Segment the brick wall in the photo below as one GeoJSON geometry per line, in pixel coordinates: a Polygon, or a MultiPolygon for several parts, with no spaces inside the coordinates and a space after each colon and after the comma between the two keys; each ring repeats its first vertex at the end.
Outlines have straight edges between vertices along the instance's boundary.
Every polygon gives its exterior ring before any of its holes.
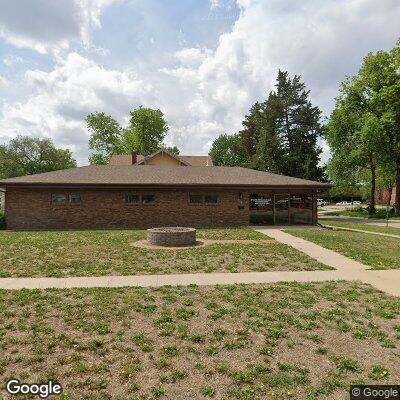
{"type": "Polygon", "coordinates": [[[219,194],[219,204],[189,205],[189,191],[183,190],[159,190],[93,189],[89,190],[39,189],[27,189],[7,188],[6,197],[6,216],[8,229],[26,229],[45,228],[49,229],[80,228],[148,227],[169,226],[236,226],[249,224],[249,215],[248,194],[237,190],[201,191],[190,191],[194,194],[219,194]],[[80,194],[84,197],[81,205],[52,205],[51,200],[52,194],[80,194]],[[153,205],[134,205],[125,203],[125,197],[127,193],[136,194],[154,194],[157,202],[153,205]],[[240,200],[239,193],[245,193],[240,200]]]}

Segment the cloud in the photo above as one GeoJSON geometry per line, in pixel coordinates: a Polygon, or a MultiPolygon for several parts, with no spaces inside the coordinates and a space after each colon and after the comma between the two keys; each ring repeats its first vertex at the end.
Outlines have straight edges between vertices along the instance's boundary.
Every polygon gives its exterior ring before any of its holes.
{"type": "Polygon", "coordinates": [[[30,70],[26,72],[26,82],[31,87],[32,96],[24,103],[14,102],[10,103],[4,102],[0,120],[2,128],[2,134],[11,137],[21,134],[28,134],[52,138],[57,145],[70,148],[81,163],[85,163],[88,153],[87,148],[88,134],[84,119],[88,113],[96,111],[106,111],[123,123],[132,107],[138,106],[143,102],[154,102],[152,86],[138,78],[133,71],[127,70],[121,71],[106,69],[94,62],[75,53],[70,53],[65,59],[60,59],[52,71],[30,70]]]}
{"type": "MultiPolygon", "coordinates": [[[[311,92],[312,101],[321,107],[326,116],[330,114],[339,84],[347,75],[356,73],[366,52],[393,47],[399,34],[400,4],[395,0],[389,0],[378,3],[374,0],[348,0],[322,2],[315,0],[296,2],[277,0],[262,1],[250,0],[238,0],[241,12],[230,33],[221,34],[216,50],[191,48],[183,49],[175,54],[177,65],[161,71],[176,81],[180,93],[191,94],[184,100],[187,119],[191,120],[191,126],[201,126],[206,121],[213,123],[214,128],[209,128],[201,143],[209,143],[221,132],[234,133],[240,129],[243,117],[255,101],[265,99],[275,83],[278,69],[288,70],[292,74],[300,74],[311,92]]],[[[196,151],[197,142],[188,134],[187,142],[181,144],[190,151],[196,151]]],[[[178,141],[183,139],[179,129],[176,134],[178,141]]],[[[220,2],[212,2],[212,7],[216,8],[220,2]]],[[[328,156],[324,146],[324,160],[328,156]]]]}
{"type": "MultiPolygon", "coordinates": [[[[30,92],[29,97],[20,102],[4,101],[0,116],[1,134],[11,137],[19,133],[38,134],[54,138],[56,143],[71,148],[82,164],[86,162],[88,137],[83,119],[89,112],[97,110],[109,113],[123,123],[132,108],[142,105],[160,108],[165,114],[170,126],[170,134],[165,142],[178,145],[183,153],[196,154],[207,152],[214,138],[222,133],[234,133],[241,129],[241,122],[253,103],[264,100],[273,88],[279,68],[301,75],[311,93],[313,103],[321,107],[325,115],[329,115],[340,83],[346,76],[356,73],[366,52],[393,47],[399,34],[400,6],[397,0],[378,2],[374,0],[329,0],[322,2],[315,0],[296,2],[288,0],[237,0],[241,11],[230,31],[220,35],[214,47],[204,47],[200,37],[198,46],[183,47],[171,55],[168,48],[146,46],[144,56],[135,60],[135,70],[130,69],[123,61],[113,59],[113,48],[104,61],[111,67],[105,68],[87,57],[108,53],[101,47],[90,43],[91,31],[100,27],[100,17],[103,10],[112,0],[68,0],[61,12],[57,2],[49,0],[20,0],[19,7],[26,1],[26,11],[17,16],[11,1],[0,0],[6,13],[0,16],[0,28],[9,41],[26,41],[30,47],[45,51],[68,47],[71,41],[76,39],[82,41],[89,56],[85,57],[69,50],[54,53],[55,66],[49,70],[28,70],[25,79],[30,92]],[[48,21],[49,26],[43,26],[52,15],[56,19],[48,21]]],[[[231,0],[209,2],[211,11],[224,13],[231,8],[231,0]]],[[[150,37],[155,33],[143,25],[143,36],[150,37]]],[[[324,160],[329,156],[329,151],[323,142],[324,160]]],[[[101,33],[111,38],[113,31],[101,33]]]]}
{"type": "Polygon", "coordinates": [[[91,30],[100,27],[100,14],[105,7],[114,0],[65,0],[61,2],[52,0],[20,0],[16,1],[0,0],[0,36],[16,47],[28,47],[44,54],[51,50],[68,49],[71,40],[79,40],[87,44],[89,43],[91,30]]]}

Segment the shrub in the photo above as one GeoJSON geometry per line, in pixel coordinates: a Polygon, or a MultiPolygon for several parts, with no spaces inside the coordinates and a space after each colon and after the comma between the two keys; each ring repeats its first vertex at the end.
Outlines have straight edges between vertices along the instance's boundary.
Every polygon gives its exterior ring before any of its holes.
{"type": "Polygon", "coordinates": [[[5,215],[4,211],[0,210],[0,229],[5,229],[6,226],[5,221],[5,215]]]}

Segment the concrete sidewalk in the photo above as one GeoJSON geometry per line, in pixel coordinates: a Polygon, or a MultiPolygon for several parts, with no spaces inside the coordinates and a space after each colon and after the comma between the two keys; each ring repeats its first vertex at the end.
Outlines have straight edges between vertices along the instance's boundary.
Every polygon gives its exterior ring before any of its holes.
{"type": "Polygon", "coordinates": [[[345,280],[358,280],[362,282],[370,284],[375,287],[392,295],[400,296],[400,270],[370,270],[366,265],[342,255],[334,251],[325,248],[309,241],[290,235],[289,233],[274,229],[263,228],[256,230],[280,242],[291,246],[317,260],[336,269],[336,276],[346,276],[345,280]]]}
{"type": "Polygon", "coordinates": [[[89,277],[43,278],[0,278],[0,289],[7,289],[16,290],[20,289],[79,288],[108,287],[113,288],[135,286],[146,287],[199,285],[254,284],[264,284],[280,282],[317,282],[337,280],[358,281],[370,284],[375,287],[392,295],[400,296],[400,270],[381,270],[371,271],[363,264],[303,239],[291,235],[278,229],[261,228],[256,230],[282,243],[286,244],[335,269],[330,271],[319,270],[315,271],[280,271],[233,273],[207,273],[159,275],[109,276],[89,277]]]}

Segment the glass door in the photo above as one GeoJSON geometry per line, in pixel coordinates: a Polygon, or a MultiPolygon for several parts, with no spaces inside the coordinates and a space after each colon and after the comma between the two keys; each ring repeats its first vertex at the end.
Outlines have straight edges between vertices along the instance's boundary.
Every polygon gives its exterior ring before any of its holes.
{"type": "Polygon", "coordinates": [[[273,195],[265,194],[250,194],[250,224],[269,225],[274,225],[274,214],[273,199],[273,195]]]}
{"type": "Polygon", "coordinates": [[[275,200],[275,225],[285,225],[289,224],[289,194],[277,194],[274,196],[275,200]]]}

